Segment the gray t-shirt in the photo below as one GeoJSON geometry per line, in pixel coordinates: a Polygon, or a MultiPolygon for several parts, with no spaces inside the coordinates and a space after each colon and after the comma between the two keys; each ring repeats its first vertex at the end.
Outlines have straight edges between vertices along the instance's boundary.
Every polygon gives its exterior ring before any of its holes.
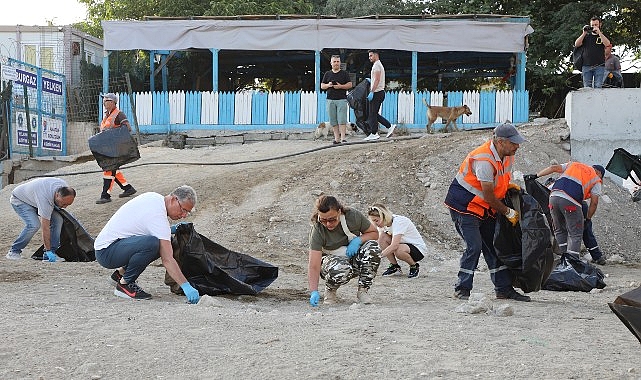
{"type": "Polygon", "coordinates": [[[68,187],[67,183],[63,180],[58,178],[38,178],[31,181],[19,185],[12,191],[12,195],[10,200],[11,204],[17,205],[21,203],[27,204],[38,209],[38,215],[46,220],[50,220],[55,206],[54,199],[56,190],[62,187],[68,187]]]}

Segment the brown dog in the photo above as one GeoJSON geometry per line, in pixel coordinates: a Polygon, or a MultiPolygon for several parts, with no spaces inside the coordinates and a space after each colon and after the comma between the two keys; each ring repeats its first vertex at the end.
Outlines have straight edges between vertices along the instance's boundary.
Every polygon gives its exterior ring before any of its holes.
{"type": "Polygon", "coordinates": [[[470,116],[472,113],[470,109],[467,105],[456,107],[430,106],[423,97],[423,103],[428,107],[427,114],[428,123],[426,127],[429,134],[433,133],[432,125],[436,120],[439,117],[447,121],[444,128],[444,132],[448,132],[448,126],[452,125],[452,131],[458,131],[456,120],[458,117],[464,114],[470,116]]]}

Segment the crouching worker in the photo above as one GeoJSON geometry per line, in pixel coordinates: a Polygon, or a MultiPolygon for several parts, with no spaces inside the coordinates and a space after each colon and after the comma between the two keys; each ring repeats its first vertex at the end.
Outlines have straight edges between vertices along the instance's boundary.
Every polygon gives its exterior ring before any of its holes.
{"type": "Polygon", "coordinates": [[[358,277],[358,285],[357,298],[360,303],[368,304],[372,302],[367,293],[376,275],[380,262],[380,255],[381,251],[377,241],[378,237],[377,229],[364,214],[356,210],[343,206],[334,196],[322,195],[316,201],[315,206],[311,219],[311,229],[309,241],[310,248],[309,252],[308,275],[309,289],[311,293],[309,302],[313,306],[318,306],[320,295],[318,291],[319,276],[325,280],[324,304],[332,304],[337,302],[337,289],[353,278],[358,277]]]}
{"type": "Polygon", "coordinates": [[[21,253],[42,226],[42,238],[45,250],[43,260],[51,262],[58,261],[58,256],[54,253],[60,247],[60,238],[63,225],[63,218],[55,209],[60,208],[65,208],[73,203],[77,192],[63,180],[58,178],[38,178],[17,186],[11,193],[10,202],[14,210],[24,222],[25,226],[20,234],[15,240],[5,258],[16,260],[22,258],[21,253]]]}
{"type": "Polygon", "coordinates": [[[368,217],[375,224],[379,230],[379,244],[382,250],[381,256],[387,258],[390,262],[389,266],[382,275],[387,276],[402,273],[398,260],[403,261],[410,265],[408,278],[413,278],[418,276],[419,272],[419,265],[418,261],[422,260],[427,252],[427,247],[422,237],[413,222],[405,216],[392,214],[383,204],[374,204],[368,210],[368,217]]]}
{"type": "Polygon", "coordinates": [[[175,221],[186,217],[195,209],[196,195],[192,187],[184,185],[177,188],[166,196],[152,192],[145,193],[129,201],[119,208],[107,223],[97,237],[94,244],[96,259],[104,268],[115,269],[111,277],[116,283],[114,294],[120,297],[132,299],[150,299],[151,295],[138,286],[136,281],[149,264],[160,257],[163,265],[169,274],[180,286],[190,303],[198,303],[200,293],[190,285],[173,256],[171,241],[171,227],[167,217],[175,221]]]}
{"type": "MultiPolygon", "coordinates": [[[[553,221],[554,234],[562,254],[567,253],[580,257],[581,242],[586,233],[584,226],[587,225],[593,241],[586,240],[586,248],[597,246],[592,230],[591,220],[597,209],[599,198],[602,193],[602,180],[605,170],[601,165],[590,166],[580,162],[569,162],[561,165],[552,165],[533,175],[527,175],[526,178],[533,179],[555,173],[561,173],[560,177],[553,184],[550,195],[549,204],[553,221]],[[583,210],[584,200],[590,200],[587,210],[583,210]]],[[[600,251],[590,250],[594,262],[602,265],[606,262],[600,251]]]]}

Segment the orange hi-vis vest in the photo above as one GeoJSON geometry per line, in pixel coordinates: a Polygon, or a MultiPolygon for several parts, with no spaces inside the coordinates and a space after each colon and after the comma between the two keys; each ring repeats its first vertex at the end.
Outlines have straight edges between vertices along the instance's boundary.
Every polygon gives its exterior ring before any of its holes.
{"type": "Polygon", "coordinates": [[[106,129],[115,128],[121,126],[115,124],[115,120],[118,115],[121,111],[116,107],[110,114],[104,117],[100,125],[100,130],[102,131],[106,129]]]}
{"type": "Polygon", "coordinates": [[[582,201],[591,197],[591,191],[595,184],[603,182],[593,167],[579,162],[572,162],[567,165],[566,169],[562,174],[555,182],[552,188],[552,192],[559,191],[566,193],[580,204],[582,201]]]}
{"type": "Polygon", "coordinates": [[[494,194],[498,200],[505,197],[511,178],[511,169],[514,158],[513,156],[506,156],[502,161],[491,147],[492,139],[485,143],[468,154],[460,166],[458,173],[452,182],[448,191],[445,201],[445,205],[457,212],[471,214],[482,218],[488,214],[493,214],[489,204],[483,197],[481,183],[477,178],[472,169],[472,165],[474,161],[486,161],[493,165],[495,171],[494,178],[494,194]]]}

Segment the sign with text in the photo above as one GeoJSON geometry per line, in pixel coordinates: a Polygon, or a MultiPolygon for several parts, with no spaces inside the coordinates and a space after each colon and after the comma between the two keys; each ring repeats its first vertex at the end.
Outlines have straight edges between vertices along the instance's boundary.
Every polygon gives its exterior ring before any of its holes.
{"type": "MultiPolygon", "coordinates": [[[[16,112],[16,141],[17,145],[22,146],[29,146],[28,131],[28,121],[26,118],[26,112],[16,112]]],[[[38,133],[37,116],[33,115],[31,117],[31,146],[36,147],[38,146],[38,133]]]]}
{"type": "Polygon", "coordinates": [[[62,151],[62,124],[61,120],[45,117],[43,117],[42,126],[42,147],[48,149],[62,151]]]}

